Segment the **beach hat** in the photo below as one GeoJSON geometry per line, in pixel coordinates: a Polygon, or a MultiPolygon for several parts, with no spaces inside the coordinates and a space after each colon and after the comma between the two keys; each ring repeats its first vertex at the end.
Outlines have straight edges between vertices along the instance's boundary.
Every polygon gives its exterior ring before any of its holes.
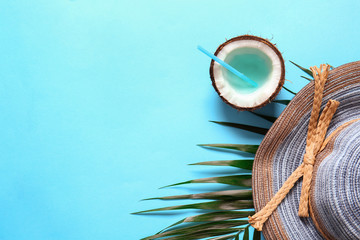
{"type": "Polygon", "coordinates": [[[360,239],[360,120],[360,61],[346,64],[331,70],[328,65],[323,65],[319,68],[311,68],[315,78],[297,94],[270,129],[258,149],[254,162],[252,183],[254,203],[256,214],[248,218],[252,226],[262,231],[266,239],[294,239],[299,240],[334,239],[338,240],[347,239],[360,239]]]}

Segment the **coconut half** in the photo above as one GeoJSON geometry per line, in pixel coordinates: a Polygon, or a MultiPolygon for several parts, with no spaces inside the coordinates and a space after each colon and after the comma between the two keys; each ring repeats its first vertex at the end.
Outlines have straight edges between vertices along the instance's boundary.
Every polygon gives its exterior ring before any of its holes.
{"type": "Polygon", "coordinates": [[[224,102],[241,111],[246,110],[254,110],[264,106],[275,98],[283,86],[285,78],[285,70],[284,61],[281,54],[274,44],[265,39],[256,36],[248,35],[243,35],[231,39],[220,45],[216,51],[215,55],[257,83],[259,87],[255,87],[243,80],[213,60],[211,61],[210,70],[210,75],[213,86],[224,102]]]}

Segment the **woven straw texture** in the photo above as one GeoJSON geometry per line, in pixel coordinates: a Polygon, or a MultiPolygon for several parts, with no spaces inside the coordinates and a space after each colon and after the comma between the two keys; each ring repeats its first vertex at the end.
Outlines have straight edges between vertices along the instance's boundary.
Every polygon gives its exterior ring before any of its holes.
{"type": "MultiPolygon", "coordinates": [[[[350,134],[356,132],[360,135],[360,124],[356,122],[350,125],[332,137],[331,141],[323,151],[317,156],[311,190],[310,202],[311,218],[300,218],[298,214],[299,200],[301,191],[302,179],[297,182],[294,187],[264,225],[263,232],[266,239],[360,239],[359,205],[359,158],[357,148],[358,141],[351,141],[356,134],[350,134]],[[333,170],[331,175],[329,169],[333,170]]],[[[305,151],[307,128],[308,127],[314,92],[314,83],[310,83],[297,94],[272,127],[261,144],[255,158],[253,174],[253,190],[256,212],[264,207],[291,174],[302,162],[305,151]]],[[[325,86],[322,108],[329,99],[338,100],[340,104],[329,127],[327,136],[346,123],[360,117],[360,62],[354,62],[339,67],[331,71],[325,86]]]]}

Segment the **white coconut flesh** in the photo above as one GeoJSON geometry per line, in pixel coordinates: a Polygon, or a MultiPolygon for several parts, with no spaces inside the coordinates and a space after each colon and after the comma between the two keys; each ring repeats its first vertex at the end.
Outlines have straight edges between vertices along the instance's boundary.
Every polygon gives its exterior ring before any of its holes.
{"type": "Polygon", "coordinates": [[[258,84],[258,87],[254,87],[250,84],[229,71],[216,62],[214,63],[213,70],[214,82],[221,96],[226,99],[229,103],[242,108],[252,108],[262,104],[270,98],[276,90],[281,80],[282,67],[280,58],[273,49],[266,44],[262,42],[254,40],[237,40],[229,43],[222,48],[220,52],[218,52],[217,57],[226,62],[239,71],[258,84]]]}

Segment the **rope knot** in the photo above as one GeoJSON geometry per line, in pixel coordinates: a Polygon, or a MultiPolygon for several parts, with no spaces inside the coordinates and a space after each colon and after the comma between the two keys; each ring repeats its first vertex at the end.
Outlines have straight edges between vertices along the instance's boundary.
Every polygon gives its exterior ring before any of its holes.
{"type": "Polygon", "coordinates": [[[315,160],[316,158],[314,153],[309,153],[311,154],[306,154],[305,153],[304,158],[303,160],[304,164],[308,165],[312,165],[312,167],[315,163],[315,160]]]}
{"type": "Polygon", "coordinates": [[[253,227],[259,231],[261,231],[263,225],[299,179],[299,178],[303,177],[303,181],[298,214],[301,217],[309,217],[309,195],[312,177],[313,169],[316,159],[316,155],[323,149],[326,132],[332,118],[339,104],[339,102],[333,100],[329,100],[320,116],[320,111],[325,83],[327,79],[330,68],[330,65],[321,64],[319,69],[317,66],[310,68],[313,74],[315,84],[315,88],[313,106],[308,127],[308,130],[306,142],[306,149],[302,164],[294,171],[275,195],[261,210],[251,217],[249,217],[249,222],[253,227]]]}

